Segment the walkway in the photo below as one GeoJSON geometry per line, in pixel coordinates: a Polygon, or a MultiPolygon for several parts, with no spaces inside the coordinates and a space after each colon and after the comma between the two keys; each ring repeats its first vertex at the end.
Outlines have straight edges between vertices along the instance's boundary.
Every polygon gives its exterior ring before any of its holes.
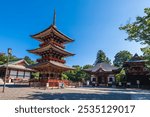
{"type": "Polygon", "coordinates": [[[6,88],[5,93],[2,93],[2,85],[0,85],[0,99],[4,99],[19,100],[41,100],[141,100],[150,99],[150,90],[131,89],[126,89],[108,88],[74,88],[56,89],[49,89],[45,90],[44,88],[38,89],[40,88],[33,88],[23,85],[25,86],[21,86],[17,85],[16,86],[12,85],[7,85],[6,88]]]}

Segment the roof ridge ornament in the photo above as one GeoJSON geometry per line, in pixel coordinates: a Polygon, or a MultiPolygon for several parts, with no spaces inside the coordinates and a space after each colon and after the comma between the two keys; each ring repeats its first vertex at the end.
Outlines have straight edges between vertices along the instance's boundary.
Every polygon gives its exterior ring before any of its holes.
{"type": "Polygon", "coordinates": [[[56,10],[54,8],[54,12],[53,21],[53,26],[56,26],[56,10]]]}

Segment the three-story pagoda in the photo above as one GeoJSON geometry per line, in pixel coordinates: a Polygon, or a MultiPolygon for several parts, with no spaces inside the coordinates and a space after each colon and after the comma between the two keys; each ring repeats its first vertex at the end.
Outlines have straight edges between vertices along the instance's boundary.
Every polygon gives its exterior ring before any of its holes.
{"type": "Polygon", "coordinates": [[[34,35],[31,37],[37,40],[41,42],[40,43],[39,48],[34,49],[32,50],[28,50],[29,52],[40,56],[42,58],[37,59],[37,63],[31,66],[34,69],[40,72],[40,81],[44,83],[44,85],[49,82],[49,86],[58,86],[58,82],[60,82],[62,72],[69,70],[73,70],[73,68],[65,65],[66,61],[65,62],[64,58],[70,56],[71,56],[75,55],[65,50],[65,44],[72,42],[74,41],[59,31],[56,27],[55,23],[56,17],[56,13],[54,12],[53,24],[48,28],[43,31],[38,33],[34,35]]]}

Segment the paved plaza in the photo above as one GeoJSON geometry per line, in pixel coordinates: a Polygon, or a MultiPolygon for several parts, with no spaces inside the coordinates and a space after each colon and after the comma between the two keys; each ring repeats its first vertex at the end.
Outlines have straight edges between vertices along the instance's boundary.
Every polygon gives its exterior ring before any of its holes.
{"type": "Polygon", "coordinates": [[[149,100],[150,98],[150,90],[132,89],[113,88],[106,88],[98,87],[100,88],[88,87],[73,88],[57,89],[50,89],[50,88],[45,90],[44,88],[37,88],[29,87],[26,85],[23,86],[19,85],[8,84],[6,87],[5,93],[2,93],[2,85],[0,85],[0,99],[3,100],[149,100]]]}

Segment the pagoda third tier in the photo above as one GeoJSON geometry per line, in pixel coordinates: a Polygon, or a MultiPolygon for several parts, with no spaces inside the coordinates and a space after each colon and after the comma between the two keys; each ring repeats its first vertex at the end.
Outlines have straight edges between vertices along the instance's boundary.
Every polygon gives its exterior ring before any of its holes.
{"type": "Polygon", "coordinates": [[[50,42],[48,41],[53,41],[53,42],[61,45],[71,42],[75,41],[64,35],[64,34],[57,30],[57,28],[53,25],[50,26],[50,27],[41,32],[34,35],[32,35],[32,38],[36,39],[43,43],[50,42]]]}

